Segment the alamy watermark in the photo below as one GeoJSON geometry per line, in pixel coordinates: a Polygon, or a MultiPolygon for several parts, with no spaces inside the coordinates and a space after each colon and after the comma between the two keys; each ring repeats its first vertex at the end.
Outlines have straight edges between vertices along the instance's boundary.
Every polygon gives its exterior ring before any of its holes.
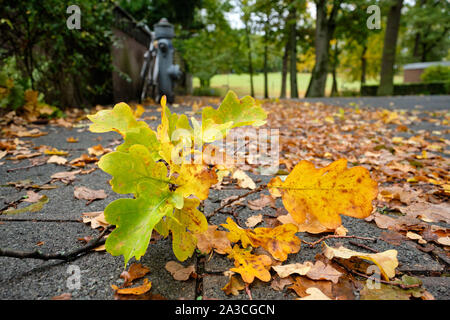
{"type": "Polygon", "coordinates": [[[81,9],[76,5],[71,5],[66,9],[66,13],[71,15],[67,18],[66,23],[66,25],[69,30],[77,29],[77,30],[81,29],[81,9]]]}
{"type": "Polygon", "coordinates": [[[381,29],[381,11],[379,6],[377,5],[370,5],[367,9],[366,13],[371,14],[368,18],[366,22],[367,28],[370,30],[377,29],[377,30],[381,29]]]}

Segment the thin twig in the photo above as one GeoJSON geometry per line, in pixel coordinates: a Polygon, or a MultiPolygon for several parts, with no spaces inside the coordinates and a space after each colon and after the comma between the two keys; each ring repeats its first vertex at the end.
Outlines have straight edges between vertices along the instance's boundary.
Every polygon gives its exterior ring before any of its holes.
{"type": "Polygon", "coordinates": [[[357,242],[351,241],[349,241],[349,243],[355,246],[357,246],[363,248],[367,250],[375,253],[379,253],[379,251],[372,248],[363,244],[357,242]]]}
{"type": "Polygon", "coordinates": [[[334,238],[352,238],[364,240],[367,240],[375,242],[377,239],[375,238],[363,237],[352,235],[349,236],[345,235],[327,235],[314,242],[310,242],[303,240],[301,241],[306,244],[307,244],[311,247],[313,247],[323,241],[327,239],[334,238]]]}
{"type": "Polygon", "coordinates": [[[237,201],[242,198],[246,197],[251,194],[259,192],[268,186],[266,185],[261,185],[256,188],[244,194],[240,195],[235,198],[230,199],[218,208],[213,211],[208,217],[207,215],[207,219],[211,218],[213,216],[226,207],[237,201]]]}
{"type": "Polygon", "coordinates": [[[20,251],[5,249],[0,248],[0,256],[12,257],[17,258],[29,258],[45,260],[63,260],[67,261],[77,257],[84,253],[88,252],[92,249],[105,243],[106,239],[102,239],[106,233],[112,226],[107,226],[101,233],[97,238],[91,241],[83,247],[67,252],[47,253],[43,253],[39,250],[29,251],[20,251]]]}
{"type": "Polygon", "coordinates": [[[47,164],[47,162],[42,163],[34,164],[30,165],[21,167],[11,168],[6,170],[7,172],[11,172],[19,170],[23,170],[32,168],[40,166],[47,164]]]}

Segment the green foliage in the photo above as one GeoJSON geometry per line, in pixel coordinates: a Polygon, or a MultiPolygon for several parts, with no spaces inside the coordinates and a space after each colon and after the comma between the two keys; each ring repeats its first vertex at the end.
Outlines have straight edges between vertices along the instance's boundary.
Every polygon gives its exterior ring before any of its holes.
{"type": "Polygon", "coordinates": [[[82,13],[80,30],[67,28],[66,21],[69,16],[66,12],[69,3],[53,0],[45,1],[33,0],[20,2],[9,0],[4,0],[2,4],[2,18],[11,23],[0,23],[0,32],[3,42],[9,44],[2,47],[6,49],[0,56],[0,61],[8,57],[14,56],[22,78],[27,79],[32,89],[43,92],[48,103],[60,106],[76,106],[107,102],[112,91],[111,73],[112,69],[110,52],[111,44],[113,17],[112,11],[113,1],[109,0],[100,2],[93,0],[87,0],[77,3],[82,13]]]}
{"type": "Polygon", "coordinates": [[[200,151],[204,144],[224,137],[229,129],[238,126],[248,125],[259,126],[265,123],[267,113],[250,97],[245,97],[240,100],[233,92],[229,92],[217,110],[208,107],[203,110],[201,126],[193,117],[191,126],[186,116],[172,113],[165,104],[165,98],[161,100],[162,110],[162,119],[156,133],[144,122],[136,120],[129,106],[124,103],[117,104],[112,110],[103,110],[87,117],[93,122],[90,127],[90,131],[95,132],[117,131],[125,138],[125,142],[114,151],[102,157],[98,164],[101,169],[112,176],[110,183],[113,191],[122,194],[132,194],[135,198],[116,200],[109,204],[104,211],[106,220],[117,227],[106,240],[106,249],[113,255],[124,255],[125,265],[134,256],[137,260],[146,252],[153,229],[165,237],[172,233],[172,245],[175,256],[182,261],[191,256],[195,249],[197,241],[195,234],[206,231],[207,227],[206,217],[197,209],[201,201],[208,197],[209,187],[217,182],[216,168],[211,169],[205,162],[190,162],[192,141],[199,143],[200,151]],[[175,161],[173,154],[180,156],[181,162],[175,161]],[[177,129],[182,129],[183,136],[177,135],[177,129]]]}
{"type": "Polygon", "coordinates": [[[442,82],[450,81],[450,66],[447,66],[437,65],[435,66],[431,66],[425,69],[423,73],[421,75],[421,80],[425,82],[436,82],[444,81],[442,82]]]}

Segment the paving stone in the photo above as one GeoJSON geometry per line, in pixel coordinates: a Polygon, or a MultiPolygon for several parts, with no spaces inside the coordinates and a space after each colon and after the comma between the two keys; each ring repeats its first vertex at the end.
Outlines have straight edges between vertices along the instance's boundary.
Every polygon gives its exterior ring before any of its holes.
{"type": "Polygon", "coordinates": [[[425,277],[421,278],[423,286],[436,298],[434,299],[443,300],[450,300],[450,277],[425,277]]]}
{"type": "MultiPolygon", "coordinates": [[[[70,292],[73,299],[114,299],[111,283],[120,286],[123,282],[119,275],[124,271],[123,257],[114,257],[105,252],[92,252],[73,261],[66,262],[53,260],[45,261],[34,259],[20,259],[5,257],[0,257],[0,299],[48,299],[66,292],[70,292]],[[80,289],[70,289],[67,285],[70,280],[69,266],[76,266],[80,271],[80,289]]],[[[88,236],[97,236],[98,232],[80,223],[24,222],[3,222],[0,226],[0,247],[26,251],[38,248],[44,252],[56,252],[62,250],[71,250],[84,244],[77,242],[77,238],[88,236]],[[45,243],[41,246],[35,245],[40,241],[45,243]]],[[[166,262],[177,259],[173,255],[170,241],[166,239],[150,245],[146,254],[139,262],[151,269],[147,277],[152,283],[152,293],[161,295],[168,299],[195,299],[195,279],[183,282],[175,281],[170,274],[164,267],[166,262]]],[[[194,257],[183,263],[187,265],[196,263],[194,257]]],[[[135,262],[134,258],[130,263],[135,262]]]]}

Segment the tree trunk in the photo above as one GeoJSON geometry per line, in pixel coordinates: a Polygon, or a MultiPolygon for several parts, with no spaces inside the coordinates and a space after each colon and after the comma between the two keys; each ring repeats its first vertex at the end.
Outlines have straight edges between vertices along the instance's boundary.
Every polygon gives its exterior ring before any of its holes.
{"type": "Polygon", "coordinates": [[[281,89],[280,98],[286,98],[286,84],[288,68],[289,48],[289,39],[287,39],[284,50],[283,58],[282,62],[281,89]]]}
{"type": "Polygon", "coordinates": [[[263,65],[264,79],[264,97],[266,100],[269,96],[268,89],[268,57],[267,30],[266,31],[264,37],[264,58],[263,56],[264,61],[263,65]]]}
{"type": "Polygon", "coordinates": [[[377,91],[377,95],[382,96],[389,95],[393,95],[394,63],[395,65],[396,47],[401,15],[401,9],[403,4],[403,0],[396,0],[395,3],[391,7],[388,15],[384,43],[381,66],[380,80],[380,84],[377,91]]]}
{"type": "Polygon", "coordinates": [[[296,28],[296,11],[295,7],[291,7],[289,11],[288,20],[289,18],[289,45],[290,67],[290,98],[298,98],[297,77],[297,54],[296,41],[297,37],[296,28]]]}
{"type": "Polygon", "coordinates": [[[248,52],[248,66],[250,78],[250,94],[253,98],[254,97],[254,93],[253,74],[252,53],[251,49],[250,32],[247,20],[245,21],[245,28],[246,40],[248,52]]]}
{"type": "Polygon", "coordinates": [[[338,63],[338,56],[339,52],[338,51],[337,40],[334,48],[333,51],[332,71],[332,81],[331,96],[338,96],[338,88],[336,71],[338,63]]]}
{"type": "Polygon", "coordinates": [[[367,51],[367,43],[364,43],[363,48],[360,59],[361,63],[361,68],[360,87],[360,93],[362,86],[366,83],[366,79],[367,61],[365,55],[367,51]]]}
{"type": "Polygon", "coordinates": [[[325,94],[325,89],[328,71],[330,41],[333,35],[336,26],[335,21],[340,5],[340,1],[335,0],[329,18],[327,14],[327,0],[316,1],[316,22],[315,43],[316,59],[306,96],[309,97],[323,97],[325,94]]]}

